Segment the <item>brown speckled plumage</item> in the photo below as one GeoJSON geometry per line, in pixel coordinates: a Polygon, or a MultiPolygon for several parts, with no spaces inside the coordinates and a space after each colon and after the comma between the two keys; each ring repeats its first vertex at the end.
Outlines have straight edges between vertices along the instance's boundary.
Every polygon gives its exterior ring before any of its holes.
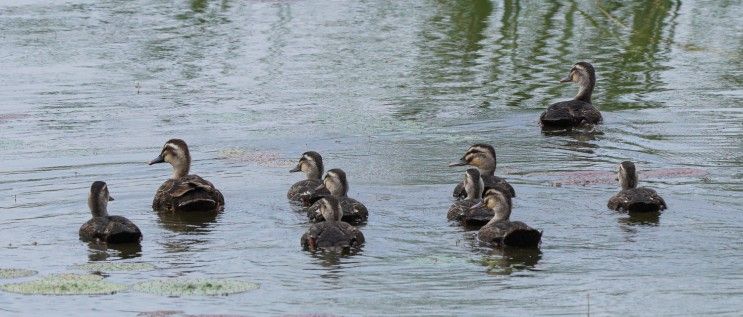
{"type": "Polygon", "coordinates": [[[191,158],[188,147],[184,141],[179,139],[170,139],[164,146],[159,156],[151,161],[149,165],[166,162],[171,164],[173,168],[173,176],[161,185],[155,194],[152,206],[154,211],[163,212],[216,212],[224,210],[224,198],[220,191],[215,188],[213,184],[197,175],[189,175],[191,158]]]}
{"type": "Polygon", "coordinates": [[[339,201],[331,196],[320,198],[316,203],[318,205],[319,211],[326,220],[322,222],[312,224],[305,234],[301,238],[301,245],[306,250],[314,251],[318,250],[333,251],[346,251],[352,248],[360,247],[365,241],[363,233],[353,226],[338,219],[342,217],[339,201]]]}
{"type": "Polygon", "coordinates": [[[575,82],[579,84],[580,88],[579,92],[573,100],[558,102],[551,105],[540,116],[540,123],[545,128],[567,128],[590,124],[597,124],[603,121],[601,114],[592,103],[591,98],[594,87],[596,82],[595,71],[592,65],[586,62],[579,62],[574,65],[567,77],[560,82],[575,82]]]}
{"type": "Polygon", "coordinates": [[[496,246],[503,246],[533,248],[538,247],[541,241],[542,232],[530,227],[524,223],[519,221],[510,221],[511,207],[511,199],[500,191],[493,189],[488,189],[483,199],[483,204],[493,211],[494,215],[492,219],[478,231],[478,241],[496,246]]]}
{"type": "MultiPolygon", "coordinates": [[[[450,163],[449,166],[461,166],[468,165],[477,167],[484,183],[483,192],[485,188],[492,188],[500,190],[512,197],[516,196],[515,189],[504,179],[495,175],[497,160],[494,148],[488,144],[478,143],[471,145],[460,160],[450,163]]],[[[455,187],[453,191],[453,196],[457,199],[464,199],[467,195],[462,180],[455,187]]]]}
{"type": "Polygon", "coordinates": [[[82,240],[87,241],[95,241],[115,244],[118,243],[137,243],[141,241],[142,235],[138,227],[132,222],[126,218],[121,216],[112,216],[108,215],[107,208],[108,201],[113,199],[109,194],[106,183],[101,181],[97,181],[92,184],[89,195],[88,204],[93,217],[79,228],[79,235],[82,240]]]}
{"type": "Polygon", "coordinates": [[[609,199],[607,206],[610,210],[623,211],[634,213],[651,212],[658,212],[666,209],[667,205],[663,198],[659,196],[655,190],[645,187],[636,187],[638,180],[635,165],[629,161],[625,161],[619,164],[618,175],[618,179],[622,188],[621,191],[609,199]]]}

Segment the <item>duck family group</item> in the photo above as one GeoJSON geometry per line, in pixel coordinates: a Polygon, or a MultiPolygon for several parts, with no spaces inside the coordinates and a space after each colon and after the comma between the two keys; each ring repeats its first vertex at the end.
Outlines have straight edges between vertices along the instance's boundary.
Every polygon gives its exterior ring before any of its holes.
{"type": "MultiPolygon", "coordinates": [[[[543,232],[518,221],[511,221],[512,199],[517,196],[514,188],[504,179],[496,176],[496,151],[490,144],[479,143],[470,146],[461,158],[448,166],[473,166],[464,173],[464,179],[454,188],[453,195],[455,200],[446,217],[468,229],[478,230],[477,238],[482,243],[497,247],[538,248],[543,232]]],[[[292,185],[286,194],[289,200],[301,205],[311,224],[301,239],[302,248],[312,251],[344,251],[361,246],[365,241],[363,233],[356,227],[367,222],[368,210],[362,203],[348,196],[348,181],[344,170],[336,168],[324,172],[323,157],[313,150],[302,154],[297,165],[291,172],[303,172],[307,178],[292,185]]],[[[197,175],[189,174],[191,159],[187,143],[179,139],[171,139],[165,143],[159,155],[148,164],[169,163],[173,169],[172,177],[163,183],[155,194],[152,209],[162,213],[218,213],[224,209],[224,197],[213,184],[197,175]]],[[[602,122],[602,115],[590,102],[596,79],[593,66],[585,61],[574,64],[568,76],[560,81],[577,83],[580,87],[575,99],[551,104],[539,118],[543,129],[569,129],[595,125],[602,122]]],[[[125,217],[108,215],[107,204],[112,199],[105,182],[95,181],[91,187],[88,202],[93,217],[80,228],[79,233],[82,240],[114,244],[121,243],[139,243],[143,237],[139,228],[125,217]]],[[[653,189],[637,186],[637,174],[633,162],[625,161],[619,164],[618,175],[621,191],[609,199],[607,205],[610,209],[635,213],[656,213],[667,208],[666,203],[653,189]]]]}

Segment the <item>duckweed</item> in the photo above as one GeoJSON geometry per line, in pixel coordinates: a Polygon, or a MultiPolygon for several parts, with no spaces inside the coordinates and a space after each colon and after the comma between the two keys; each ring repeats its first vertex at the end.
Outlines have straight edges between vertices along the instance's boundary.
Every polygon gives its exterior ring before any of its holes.
{"type": "Polygon", "coordinates": [[[76,267],[83,270],[92,271],[106,272],[117,271],[145,271],[152,270],[156,267],[149,263],[127,262],[91,262],[79,265],[76,267]]]}
{"type": "Polygon", "coordinates": [[[138,284],[134,287],[136,290],[148,293],[167,296],[207,296],[226,295],[258,289],[261,285],[254,283],[240,280],[220,279],[187,279],[176,278],[172,279],[166,279],[149,281],[138,284]]]}
{"type": "Polygon", "coordinates": [[[1,285],[0,289],[8,292],[31,295],[83,295],[106,294],[112,294],[126,289],[126,286],[111,283],[103,280],[103,277],[96,275],[61,274],[50,275],[38,280],[21,283],[1,285]]]}
{"type": "Polygon", "coordinates": [[[23,269],[5,268],[0,268],[0,279],[8,279],[26,277],[31,276],[37,274],[37,272],[32,270],[23,269]]]}

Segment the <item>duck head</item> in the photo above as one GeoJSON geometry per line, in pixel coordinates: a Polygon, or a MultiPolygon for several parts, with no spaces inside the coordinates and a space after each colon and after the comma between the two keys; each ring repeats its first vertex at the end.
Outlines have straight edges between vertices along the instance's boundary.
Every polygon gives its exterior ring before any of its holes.
{"type": "Polygon", "coordinates": [[[321,155],[319,153],[312,151],[304,152],[297,165],[294,169],[290,170],[290,172],[302,172],[306,174],[307,179],[320,179],[322,175],[324,169],[321,155]]]}
{"type": "Polygon", "coordinates": [[[332,169],[328,171],[323,179],[323,183],[315,189],[320,190],[324,188],[328,190],[333,196],[338,197],[342,197],[347,196],[348,189],[348,185],[346,175],[344,171],[340,169],[332,169]]]}
{"type": "Polygon", "coordinates": [[[95,181],[91,186],[89,195],[88,200],[88,204],[93,217],[103,217],[108,215],[107,210],[107,205],[109,201],[113,201],[115,199],[110,196],[106,183],[102,181],[95,181]]]}
{"type": "Polygon", "coordinates": [[[173,172],[172,179],[178,179],[189,174],[191,159],[187,144],[182,139],[172,139],[167,141],[163,147],[159,156],[149,162],[149,165],[166,162],[171,164],[173,168],[173,172]]]}
{"type": "Polygon", "coordinates": [[[635,166],[631,161],[625,161],[619,164],[618,173],[618,179],[621,186],[623,190],[635,188],[637,186],[638,178],[635,166]]]}
{"type": "Polygon", "coordinates": [[[584,62],[578,62],[572,67],[568,76],[560,80],[561,83],[572,82],[579,84],[579,91],[575,98],[575,99],[591,103],[591,97],[593,89],[594,88],[596,79],[594,67],[590,63],[584,62]]]}
{"type": "Polygon", "coordinates": [[[477,167],[481,175],[494,175],[496,167],[496,156],[494,148],[488,144],[479,143],[471,146],[469,148],[465,153],[460,160],[449,163],[449,167],[456,166],[461,166],[468,165],[477,167]]]}
{"type": "Polygon", "coordinates": [[[511,202],[510,198],[500,191],[496,189],[490,188],[485,191],[483,198],[483,201],[471,207],[471,209],[478,208],[484,206],[494,211],[494,217],[488,222],[490,223],[500,221],[509,220],[511,212],[511,202]]]}
{"type": "Polygon", "coordinates": [[[481,175],[478,169],[474,168],[471,168],[466,171],[465,176],[463,182],[465,190],[467,194],[467,199],[478,199],[482,198],[482,192],[484,187],[484,183],[480,175],[481,175]]]}

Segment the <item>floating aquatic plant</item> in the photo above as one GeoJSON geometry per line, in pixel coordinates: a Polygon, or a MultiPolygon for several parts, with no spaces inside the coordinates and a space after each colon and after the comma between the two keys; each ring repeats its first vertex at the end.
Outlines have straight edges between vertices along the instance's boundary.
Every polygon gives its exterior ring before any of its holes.
{"type": "Polygon", "coordinates": [[[126,286],[111,283],[103,280],[103,277],[96,275],[62,274],[50,275],[38,280],[21,283],[12,284],[8,284],[0,286],[1,289],[8,292],[32,295],[83,295],[106,294],[112,294],[126,289],[126,286]]]}
{"type": "Polygon", "coordinates": [[[244,292],[260,288],[259,284],[240,280],[222,279],[188,279],[175,278],[171,279],[165,279],[149,281],[138,284],[134,287],[136,290],[148,293],[169,296],[187,296],[192,295],[205,296],[225,295],[244,292]]]}
{"type": "Polygon", "coordinates": [[[0,268],[0,279],[8,279],[26,277],[31,276],[37,274],[37,272],[32,270],[23,269],[5,268],[0,268]]]}
{"type": "Polygon", "coordinates": [[[79,265],[76,267],[83,270],[92,271],[106,272],[117,271],[145,271],[152,270],[156,267],[150,263],[128,262],[91,262],[79,265]]]}

